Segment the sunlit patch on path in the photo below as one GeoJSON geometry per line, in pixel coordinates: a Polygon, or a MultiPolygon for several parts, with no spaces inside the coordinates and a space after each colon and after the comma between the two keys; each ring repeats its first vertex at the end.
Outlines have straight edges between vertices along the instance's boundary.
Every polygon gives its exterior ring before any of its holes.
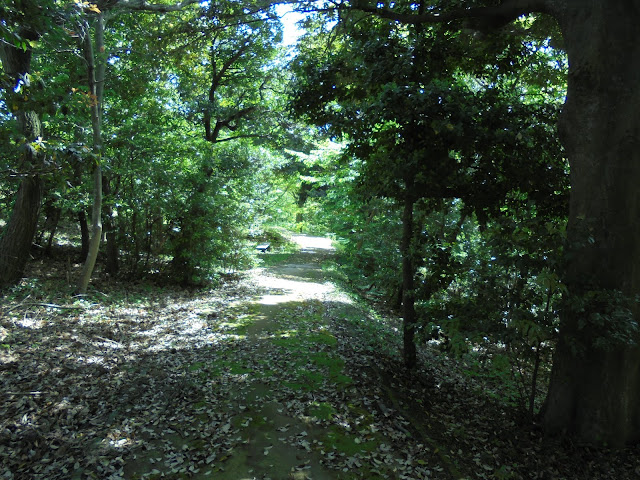
{"type": "Polygon", "coordinates": [[[257,302],[264,305],[273,305],[306,299],[320,299],[324,296],[333,292],[335,288],[332,284],[328,283],[321,284],[270,277],[264,276],[258,280],[260,285],[266,288],[279,290],[283,293],[271,294],[264,294],[257,302]]]}
{"type": "Polygon", "coordinates": [[[316,258],[318,254],[332,254],[335,250],[330,239],[325,237],[316,237],[304,235],[294,235],[291,240],[299,245],[301,254],[297,258],[297,262],[288,262],[284,265],[275,266],[268,270],[262,269],[256,271],[252,277],[252,281],[267,293],[259,298],[258,303],[264,305],[275,305],[294,301],[321,300],[329,296],[339,296],[342,302],[349,303],[350,299],[345,295],[339,293],[334,284],[329,281],[325,281],[321,265],[316,262],[304,262],[305,259],[316,258]]]}

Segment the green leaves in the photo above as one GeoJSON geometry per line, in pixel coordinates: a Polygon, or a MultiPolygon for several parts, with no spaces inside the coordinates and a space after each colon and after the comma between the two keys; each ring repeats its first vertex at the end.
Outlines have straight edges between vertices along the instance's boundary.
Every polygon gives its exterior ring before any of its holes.
{"type": "Polygon", "coordinates": [[[609,351],[624,345],[637,345],[640,328],[634,314],[640,300],[636,298],[631,298],[616,290],[588,290],[580,293],[572,293],[567,296],[563,305],[567,312],[567,318],[572,318],[576,322],[577,330],[569,334],[582,349],[592,346],[598,349],[609,351]],[[580,333],[587,330],[589,334],[585,337],[580,333]]]}

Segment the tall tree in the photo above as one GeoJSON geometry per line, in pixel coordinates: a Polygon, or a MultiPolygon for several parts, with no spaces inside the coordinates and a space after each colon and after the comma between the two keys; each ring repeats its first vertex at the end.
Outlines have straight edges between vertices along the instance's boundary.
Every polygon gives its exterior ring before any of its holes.
{"type": "MultiPolygon", "coordinates": [[[[273,61],[278,50],[277,44],[281,38],[281,25],[272,7],[261,3],[239,5],[233,2],[221,2],[204,6],[198,16],[194,17],[186,24],[164,34],[173,39],[172,57],[175,62],[176,81],[190,118],[201,125],[205,140],[222,152],[226,143],[230,142],[266,139],[271,135],[269,118],[270,94],[276,71],[273,61]],[[189,61],[185,61],[184,53],[188,54],[189,61]]],[[[174,237],[173,268],[181,282],[186,284],[203,281],[198,266],[199,260],[211,252],[202,246],[213,240],[202,237],[210,212],[207,199],[216,196],[210,190],[219,171],[215,166],[217,162],[214,156],[202,156],[201,174],[195,178],[190,190],[191,198],[178,221],[178,231],[174,237]]]]}
{"type": "Polygon", "coordinates": [[[637,64],[640,52],[637,32],[640,10],[631,2],[619,0],[503,0],[497,5],[493,2],[457,2],[449,7],[434,1],[424,15],[381,8],[362,2],[353,4],[358,8],[394,20],[411,23],[447,23],[457,31],[461,26],[487,32],[503,28],[522,15],[537,13],[550,15],[559,25],[569,60],[568,91],[560,126],[561,135],[571,167],[571,199],[567,233],[565,282],[568,292],[562,318],[545,416],[545,428],[550,433],[568,432],[585,441],[619,444],[640,439],[640,353],[637,331],[638,306],[635,299],[640,292],[640,224],[637,220],[640,207],[640,193],[635,185],[640,181],[639,117],[635,113],[640,105],[640,69],[637,64]]]}
{"type": "Polygon", "coordinates": [[[0,237],[0,288],[16,283],[22,277],[37,226],[42,194],[42,173],[45,155],[37,146],[36,142],[41,141],[43,133],[39,112],[29,107],[28,100],[31,88],[35,88],[31,80],[31,65],[33,49],[52,20],[47,16],[52,2],[25,1],[16,6],[8,5],[0,10],[2,14],[0,45],[0,56],[6,79],[3,87],[8,93],[8,100],[16,121],[23,149],[18,170],[22,179],[15,198],[11,216],[0,237]]]}
{"type": "Polygon", "coordinates": [[[93,271],[98,254],[102,235],[102,185],[103,181],[102,170],[102,111],[106,64],[104,40],[104,15],[101,11],[97,11],[97,16],[94,27],[94,40],[91,36],[91,30],[89,21],[84,22],[84,34],[81,40],[84,59],[86,63],[89,93],[91,100],[90,108],[91,112],[92,136],[93,191],[92,224],[91,240],[77,288],[79,293],[85,294],[93,271]],[[97,61],[94,49],[99,53],[97,61]]]}
{"type": "MultiPolygon", "coordinates": [[[[100,246],[102,235],[103,186],[110,192],[109,178],[103,178],[102,161],[103,153],[102,134],[103,93],[105,88],[106,54],[104,38],[105,24],[104,11],[121,9],[128,13],[132,11],[140,11],[162,13],[179,11],[197,2],[189,0],[174,4],[148,4],[143,1],[107,0],[95,4],[85,3],[86,10],[96,13],[97,17],[94,23],[94,37],[93,42],[90,33],[90,22],[84,21],[84,34],[82,38],[82,52],[87,66],[88,86],[91,99],[91,120],[93,136],[93,188],[92,233],[88,251],[81,275],[78,281],[78,289],[79,293],[85,293],[94,268],[100,246]]],[[[108,247],[107,266],[111,274],[117,270],[117,247],[115,243],[115,237],[112,226],[111,207],[107,206],[107,224],[110,228],[107,233],[109,241],[108,247]]]]}
{"type": "MultiPolygon", "coordinates": [[[[545,154],[558,153],[558,143],[548,142],[551,152],[533,151],[523,137],[534,136],[543,142],[548,130],[531,125],[545,126],[555,109],[526,104],[521,95],[524,88],[516,83],[505,87],[499,61],[489,58],[491,68],[485,67],[486,53],[466,67],[473,71],[496,70],[488,79],[466,73],[456,58],[465,44],[460,39],[446,38],[443,28],[403,27],[356,16],[351,24],[344,20],[348,35],[319,66],[314,54],[299,56],[300,72],[294,107],[313,121],[347,138],[349,153],[366,161],[360,179],[369,195],[395,199],[402,210],[402,306],[404,322],[403,351],[406,366],[410,368],[416,363],[415,332],[419,328],[415,309],[417,268],[424,261],[415,253],[425,249],[424,243],[438,242],[437,236],[424,234],[414,211],[419,203],[423,216],[430,210],[444,207],[454,198],[463,199],[467,212],[473,211],[483,220],[499,211],[506,195],[528,181],[518,170],[543,176],[548,170],[558,175],[558,169],[547,164],[545,154]],[[500,140],[514,145],[512,150],[494,147],[500,140]],[[421,198],[435,201],[420,202],[421,198]]],[[[444,269],[450,262],[447,250],[433,246],[442,253],[437,263],[444,269]]],[[[500,52],[513,48],[510,42],[497,42],[500,52]]],[[[430,295],[430,289],[424,287],[422,294],[430,295]]],[[[441,278],[452,278],[447,272],[441,278]]]]}
{"type": "MultiPolygon", "coordinates": [[[[45,158],[42,126],[37,103],[32,101],[34,90],[42,86],[41,82],[33,82],[30,70],[34,50],[43,36],[76,36],[74,30],[83,21],[74,17],[86,10],[97,12],[116,9],[162,13],[179,11],[191,5],[197,4],[199,0],[187,0],[171,3],[162,2],[157,4],[139,0],[102,0],[95,2],[59,2],[55,0],[9,2],[0,6],[0,60],[4,69],[3,88],[10,99],[11,110],[22,138],[19,142],[23,147],[19,166],[15,169],[22,179],[14,201],[12,214],[0,237],[0,247],[2,251],[0,262],[0,288],[15,283],[22,277],[38,222],[43,185],[41,177],[45,166],[45,158]]],[[[92,266],[87,262],[87,270],[79,284],[81,291],[86,278],[90,277],[92,266]]],[[[102,88],[101,83],[96,82],[98,89],[102,88]]],[[[92,251],[97,253],[98,243],[92,251]]]]}

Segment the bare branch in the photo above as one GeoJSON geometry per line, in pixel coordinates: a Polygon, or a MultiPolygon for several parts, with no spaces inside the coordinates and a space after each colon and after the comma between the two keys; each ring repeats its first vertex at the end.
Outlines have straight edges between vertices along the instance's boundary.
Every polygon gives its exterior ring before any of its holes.
{"type": "Polygon", "coordinates": [[[520,16],[532,13],[550,13],[551,7],[548,0],[506,0],[497,6],[468,8],[439,13],[435,12],[420,14],[410,14],[402,13],[386,8],[381,8],[368,4],[364,1],[356,0],[353,8],[365,12],[372,13],[380,17],[403,23],[413,24],[428,23],[444,23],[456,20],[467,19],[475,19],[478,23],[477,27],[489,29],[498,28],[514,20],[520,16]]]}

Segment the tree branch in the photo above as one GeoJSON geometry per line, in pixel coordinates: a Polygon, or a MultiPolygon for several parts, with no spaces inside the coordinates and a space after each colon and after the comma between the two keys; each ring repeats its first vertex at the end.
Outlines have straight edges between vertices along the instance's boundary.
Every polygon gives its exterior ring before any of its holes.
{"type": "Polygon", "coordinates": [[[232,67],[234,63],[238,61],[251,45],[251,37],[246,37],[242,39],[240,48],[228,59],[223,64],[219,72],[212,79],[212,90],[216,86],[220,84],[223,78],[226,74],[228,70],[232,67]]]}
{"type": "Polygon", "coordinates": [[[355,0],[353,8],[365,12],[374,14],[382,18],[410,24],[433,23],[444,23],[456,20],[469,19],[476,19],[478,23],[477,27],[484,29],[499,28],[523,15],[536,12],[541,13],[550,13],[552,9],[551,0],[504,0],[499,6],[479,7],[460,9],[440,13],[434,12],[419,14],[411,14],[401,13],[388,8],[381,8],[367,4],[365,0],[355,0]]]}
{"type": "Polygon", "coordinates": [[[172,5],[156,4],[150,4],[145,1],[147,0],[119,0],[116,5],[117,7],[129,9],[129,10],[144,11],[159,13],[163,13],[179,11],[190,5],[198,4],[201,0],[184,0],[178,3],[172,5]]]}
{"type": "Polygon", "coordinates": [[[216,140],[216,143],[221,143],[223,142],[246,138],[270,138],[269,136],[260,134],[243,134],[235,136],[229,137],[228,137],[216,140]]]}
{"type": "Polygon", "coordinates": [[[206,140],[213,143],[217,143],[225,140],[218,140],[218,137],[222,129],[226,128],[231,131],[235,131],[237,127],[234,122],[247,117],[253,113],[258,107],[256,106],[251,106],[239,110],[231,114],[225,119],[217,119],[212,132],[208,133],[210,126],[207,129],[207,136],[206,140]]]}

